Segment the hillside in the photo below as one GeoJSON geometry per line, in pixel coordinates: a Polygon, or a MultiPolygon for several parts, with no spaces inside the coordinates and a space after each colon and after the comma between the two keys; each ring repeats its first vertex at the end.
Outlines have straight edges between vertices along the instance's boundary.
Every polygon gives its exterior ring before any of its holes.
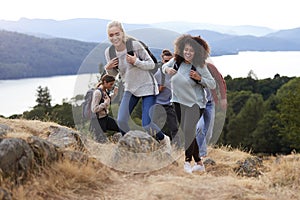
{"type": "Polygon", "coordinates": [[[12,79],[34,77],[43,77],[57,75],[63,75],[76,74],[80,66],[84,59],[88,54],[96,45],[95,43],[80,42],[75,40],[55,38],[49,39],[45,39],[14,32],[0,31],[0,79],[12,79]]]}
{"type": "MultiPolygon", "coordinates": [[[[0,80],[35,77],[47,77],[57,75],[69,75],[79,73],[97,73],[99,70],[99,64],[105,65],[104,51],[108,45],[107,38],[104,42],[98,43],[93,43],[61,38],[51,38],[51,36],[46,36],[49,38],[44,38],[13,32],[2,30],[0,33],[0,80]]],[[[236,35],[225,34],[213,31],[200,29],[194,29],[186,33],[194,35],[199,35],[205,39],[209,44],[211,48],[211,56],[215,56],[236,54],[240,51],[300,51],[299,33],[299,29],[294,29],[276,32],[266,36],[256,37],[258,36],[244,35],[240,36],[236,35]]],[[[127,34],[137,38],[147,44],[153,52],[157,59],[159,59],[161,50],[165,48],[173,49],[174,41],[180,34],[177,32],[166,29],[156,28],[152,28],[146,25],[141,25],[127,24],[128,29],[127,34]]],[[[74,26],[76,22],[83,23],[79,20],[67,21],[74,26]]],[[[42,20],[31,28],[38,26],[42,26],[43,20],[42,20]]],[[[107,37],[105,33],[101,34],[97,32],[89,34],[96,34],[107,37]]],[[[47,34],[45,33],[38,33],[38,35],[47,34]]],[[[106,29],[102,28],[101,33],[106,29]]],[[[43,27],[47,25],[43,24],[43,27]]]]}
{"type": "MultiPolygon", "coordinates": [[[[0,197],[8,197],[10,192],[12,199],[70,199],[74,200],[85,199],[161,199],[179,200],[184,199],[218,199],[222,200],[241,199],[249,200],[290,199],[295,200],[300,198],[300,154],[294,154],[283,156],[258,158],[249,153],[227,147],[215,148],[209,147],[209,158],[214,160],[216,164],[206,164],[206,173],[187,174],[183,172],[183,151],[173,151],[178,155],[177,164],[171,164],[157,170],[138,173],[120,171],[106,165],[98,159],[99,155],[108,152],[117,144],[113,143],[103,144],[94,143],[88,136],[84,142],[89,152],[81,152],[89,158],[81,157],[81,159],[68,159],[66,155],[62,160],[40,168],[30,175],[26,181],[15,184],[1,174],[0,191],[0,197]],[[252,169],[253,163],[248,163],[250,173],[242,173],[244,169],[240,167],[242,162],[259,160],[258,164],[252,169]]],[[[21,138],[29,143],[32,136],[48,139],[51,128],[60,126],[51,122],[46,122],[19,120],[11,120],[0,118],[0,147],[4,146],[4,142],[12,138],[21,138]]],[[[73,146],[64,147],[63,152],[80,153],[73,146]]],[[[48,155],[38,154],[41,159],[48,155]]],[[[159,165],[159,163],[152,163],[152,165],[159,165]]],[[[37,142],[34,147],[39,147],[37,142]]]]}
{"type": "MultiPolygon", "coordinates": [[[[84,18],[78,18],[66,20],[38,19],[32,19],[22,18],[17,21],[0,20],[0,29],[11,31],[15,31],[27,34],[49,37],[68,38],[82,41],[93,42],[101,42],[106,40],[106,26],[110,19],[84,18]]],[[[276,31],[267,27],[249,26],[229,26],[212,24],[184,22],[180,21],[169,21],[167,22],[149,24],[137,24],[123,23],[125,30],[129,31],[146,28],[166,29],[174,31],[178,33],[184,33],[194,29],[202,29],[214,31],[222,33],[237,35],[247,35],[262,36],[276,31]]]]}

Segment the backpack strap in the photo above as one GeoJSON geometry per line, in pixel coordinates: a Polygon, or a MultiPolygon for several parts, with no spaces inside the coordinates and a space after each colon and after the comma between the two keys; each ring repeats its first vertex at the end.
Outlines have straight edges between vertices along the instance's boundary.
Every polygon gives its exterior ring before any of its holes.
{"type": "Polygon", "coordinates": [[[174,68],[177,72],[179,68],[181,63],[180,63],[177,61],[176,60],[173,66],[173,70],[174,68]]]}
{"type": "Polygon", "coordinates": [[[110,59],[112,59],[116,57],[116,53],[114,45],[111,45],[109,48],[109,55],[110,59]]]}
{"type": "Polygon", "coordinates": [[[162,71],[162,67],[160,67],[161,77],[161,85],[164,86],[165,82],[165,75],[162,71]]]}
{"type": "Polygon", "coordinates": [[[126,41],[126,45],[127,53],[130,53],[128,54],[133,55],[134,50],[133,49],[133,40],[135,39],[131,38],[128,38],[126,41]]]}

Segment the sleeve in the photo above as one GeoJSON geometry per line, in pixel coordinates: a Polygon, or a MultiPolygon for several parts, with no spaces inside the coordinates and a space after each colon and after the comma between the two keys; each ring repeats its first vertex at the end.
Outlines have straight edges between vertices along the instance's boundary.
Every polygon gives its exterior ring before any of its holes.
{"type": "Polygon", "coordinates": [[[168,62],[162,65],[162,71],[165,75],[166,73],[166,69],[169,68],[173,68],[173,67],[175,63],[175,59],[174,58],[170,58],[172,59],[168,62]]]}
{"type": "Polygon", "coordinates": [[[159,68],[154,75],[154,77],[157,81],[158,85],[161,85],[162,80],[161,82],[161,75],[162,77],[161,73],[162,73],[160,69],[161,68],[159,68]]]}
{"type": "Polygon", "coordinates": [[[108,105],[106,104],[108,103],[104,102],[100,104],[99,104],[101,100],[102,96],[100,91],[97,88],[93,93],[93,97],[91,105],[91,109],[93,113],[97,113],[101,111],[106,109],[109,105],[108,105]]]}
{"type": "Polygon", "coordinates": [[[135,66],[144,70],[151,70],[155,68],[155,64],[145,48],[144,48],[142,44],[137,41],[133,41],[133,48],[135,51],[137,55],[137,58],[135,63],[134,64],[135,66]]]}
{"type": "Polygon", "coordinates": [[[106,70],[106,66],[110,60],[111,60],[109,54],[109,48],[110,47],[106,48],[105,53],[106,65],[105,64],[104,68],[108,74],[113,76],[117,76],[118,72],[118,70],[114,68],[115,69],[106,70]]]}
{"type": "Polygon", "coordinates": [[[210,89],[215,89],[216,87],[216,83],[214,78],[213,78],[206,65],[204,65],[201,69],[200,76],[201,74],[201,81],[199,81],[199,85],[200,83],[201,85],[210,89]]]}
{"type": "Polygon", "coordinates": [[[222,75],[213,64],[209,63],[207,63],[208,70],[209,70],[212,75],[215,79],[218,85],[221,97],[221,99],[225,99],[227,98],[226,94],[227,90],[226,83],[222,75]]]}

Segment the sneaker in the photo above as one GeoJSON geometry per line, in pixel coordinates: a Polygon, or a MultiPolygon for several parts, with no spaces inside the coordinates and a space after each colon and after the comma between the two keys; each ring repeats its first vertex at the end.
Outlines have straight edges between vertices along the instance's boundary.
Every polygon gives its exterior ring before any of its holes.
{"type": "Polygon", "coordinates": [[[161,149],[162,147],[162,152],[167,152],[165,153],[171,154],[171,147],[170,138],[166,135],[164,135],[164,139],[160,141],[161,149]]]}
{"type": "Polygon", "coordinates": [[[185,162],[184,165],[184,171],[187,173],[192,173],[193,170],[192,169],[190,162],[185,162]]]}
{"type": "Polygon", "coordinates": [[[204,172],[205,171],[205,167],[202,163],[202,165],[196,163],[193,167],[192,170],[193,171],[199,171],[204,172]]]}

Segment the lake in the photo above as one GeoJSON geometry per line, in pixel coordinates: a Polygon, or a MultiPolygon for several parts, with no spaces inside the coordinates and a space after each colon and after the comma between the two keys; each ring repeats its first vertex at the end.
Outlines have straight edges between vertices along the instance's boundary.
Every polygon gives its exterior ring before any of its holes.
{"type": "MultiPolygon", "coordinates": [[[[6,117],[16,114],[20,114],[31,109],[36,104],[36,91],[38,86],[47,87],[49,88],[52,99],[52,105],[58,104],[62,104],[63,99],[69,100],[77,94],[84,94],[88,87],[97,82],[97,74],[85,74],[83,75],[79,75],[59,76],[43,78],[33,78],[13,80],[0,80],[0,97],[1,101],[0,110],[0,114],[6,117]]],[[[290,77],[295,76],[300,77],[300,51],[290,52],[241,52],[237,55],[224,55],[226,56],[211,57],[212,61],[223,75],[224,76],[229,75],[233,78],[242,77],[246,77],[251,69],[254,72],[258,78],[258,79],[271,78],[277,73],[281,76],[288,76],[290,77]]]]}

